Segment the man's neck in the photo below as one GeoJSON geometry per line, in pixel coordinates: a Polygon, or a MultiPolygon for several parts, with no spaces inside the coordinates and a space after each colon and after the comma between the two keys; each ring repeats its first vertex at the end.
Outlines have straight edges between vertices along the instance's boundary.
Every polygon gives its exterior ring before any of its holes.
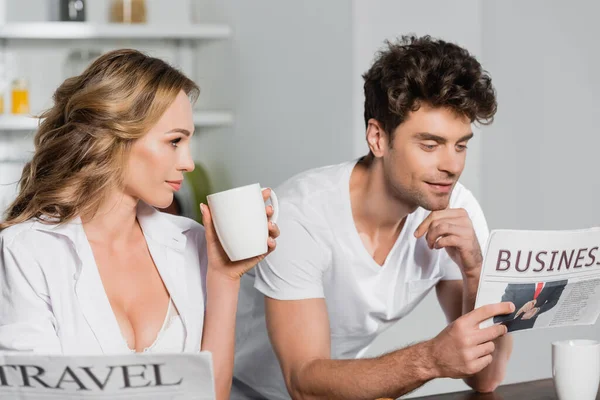
{"type": "Polygon", "coordinates": [[[383,166],[380,160],[369,155],[358,161],[351,174],[350,181],[350,196],[352,212],[356,224],[366,227],[368,231],[376,231],[380,230],[391,231],[399,231],[406,216],[415,210],[415,206],[410,206],[393,196],[385,181],[383,166]]]}

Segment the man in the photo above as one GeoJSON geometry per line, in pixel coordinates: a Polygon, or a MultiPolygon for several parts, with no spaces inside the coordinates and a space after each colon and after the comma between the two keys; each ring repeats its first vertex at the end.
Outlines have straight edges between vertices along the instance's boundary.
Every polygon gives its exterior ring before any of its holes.
{"type": "Polygon", "coordinates": [[[538,316],[552,309],[557,303],[567,284],[567,280],[519,284],[508,284],[502,297],[502,301],[508,301],[514,303],[516,311],[508,316],[498,316],[494,317],[494,323],[502,322],[507,327],[509,332],[525,329],[529,329],[533,327],[538,316]]]}
{"type": "Polygon", "coordinates": [[[512,345],[503,324],[479,330],[479,323],[494,316],[513,312],[511,303],[492,304],[473,311],[482,263],[481,247],[489,233],[481,208],[471,193],[457,182],[464,168],[467,144],[472,135],[472,122],[491,123],[497,107],[491,80],[467,51],[455,45],[427,37],[405,37],[396,43],[388,43],[364,77],[366,138],[371,153],[357,161],[311,170],[290,179],[279,188],[281,237],[276,251],[257,267],[253,289],[250,277],[243,279],[238,314],[233,398],[299,399],[374,399],[382,397],[399,397],[438,377],[464,378],[471,387],[482,392],[492,391],[502,381],[512,345]],[[450,324],[436,337],[376,358],[362,358],[373,339],[412,310],[434,288],[450,324]]]}

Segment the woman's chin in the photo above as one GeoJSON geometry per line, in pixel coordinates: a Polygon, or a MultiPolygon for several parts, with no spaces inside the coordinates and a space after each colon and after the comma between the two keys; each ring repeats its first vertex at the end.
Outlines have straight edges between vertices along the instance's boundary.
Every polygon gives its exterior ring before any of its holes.
{"type": "Polygon", "coordinates": [[[141,199],[141,200],[155,208],[162,209],[168,208],[173,202],[174,198],[173,194],[169,194],[171,195],[167,197],[146,199],[141,199]]]}

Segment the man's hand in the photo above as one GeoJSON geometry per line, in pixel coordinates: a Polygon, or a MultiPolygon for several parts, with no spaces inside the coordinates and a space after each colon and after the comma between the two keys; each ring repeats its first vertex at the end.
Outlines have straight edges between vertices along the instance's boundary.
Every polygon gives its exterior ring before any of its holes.
{"type": "Polygon", "coordinates": [[[539,313],[540,308],[532,308],[532,309],[523,314],[522,320],[527,320],[532,318],[537,315],[538,311],[539,313]]]}
{"type": "Polygon", "coordinates": [[[492,353],[495,348],[494,340],[506,334],[508,328],[503,325],[496,325],[483,329],[478,328],[480,323],[497,315],[511,314],[515,309],[514,304],[507,302],[482,306],[460,317],[449,325],[431,341],[431,355],[438,377],[463,378],[474,375],[482,370],[492,362],[492,353]]]}
{"type": "Polygon", "coordinates": [[[431,212],[419,226],[415,232],[415,236],[419,238],[426,234],[425,237],[430,248],[440,249],[444,247],[452,260],[459,265],[464,273],[476,271],[481,267],[483,259],[480,246],[473,227],[472,222],[466,210],[462,209],[448,209],[431,212]]]}
{"type": "Polygon", "coordinates": [[[515,315],[514,319],[518,318],[521,314],[525,314],[524,315],[534,308],[536,304],[536,300],[534,299],[524,304],[518,311],[515,315]]]}

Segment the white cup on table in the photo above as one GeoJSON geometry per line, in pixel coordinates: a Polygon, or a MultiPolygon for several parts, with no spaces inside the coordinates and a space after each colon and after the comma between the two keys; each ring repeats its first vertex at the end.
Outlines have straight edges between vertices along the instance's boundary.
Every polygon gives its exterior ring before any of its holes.
{"type": "Polygon", "coordinates": [[[552,343],[552,372],[554,384],[559,400],[595,400],[597,395],[600,381],[600,342],[593,340],[565,340],[552,343]]]}
{"type": "MultiPolygon", "coordinates": [[[[256,183],[209,195],[207,198],[216,232],[222,246],[231,261],[241,260],[264,254],[268,251],[267,241],[269,236],[268,223],[265,211],[265,205],[260,184],[256,183]]],[[[271,189],[270,201],[274,211],[270,220],[276,224],[279,211],[278,201],[275,192],[271,189]]]]}

